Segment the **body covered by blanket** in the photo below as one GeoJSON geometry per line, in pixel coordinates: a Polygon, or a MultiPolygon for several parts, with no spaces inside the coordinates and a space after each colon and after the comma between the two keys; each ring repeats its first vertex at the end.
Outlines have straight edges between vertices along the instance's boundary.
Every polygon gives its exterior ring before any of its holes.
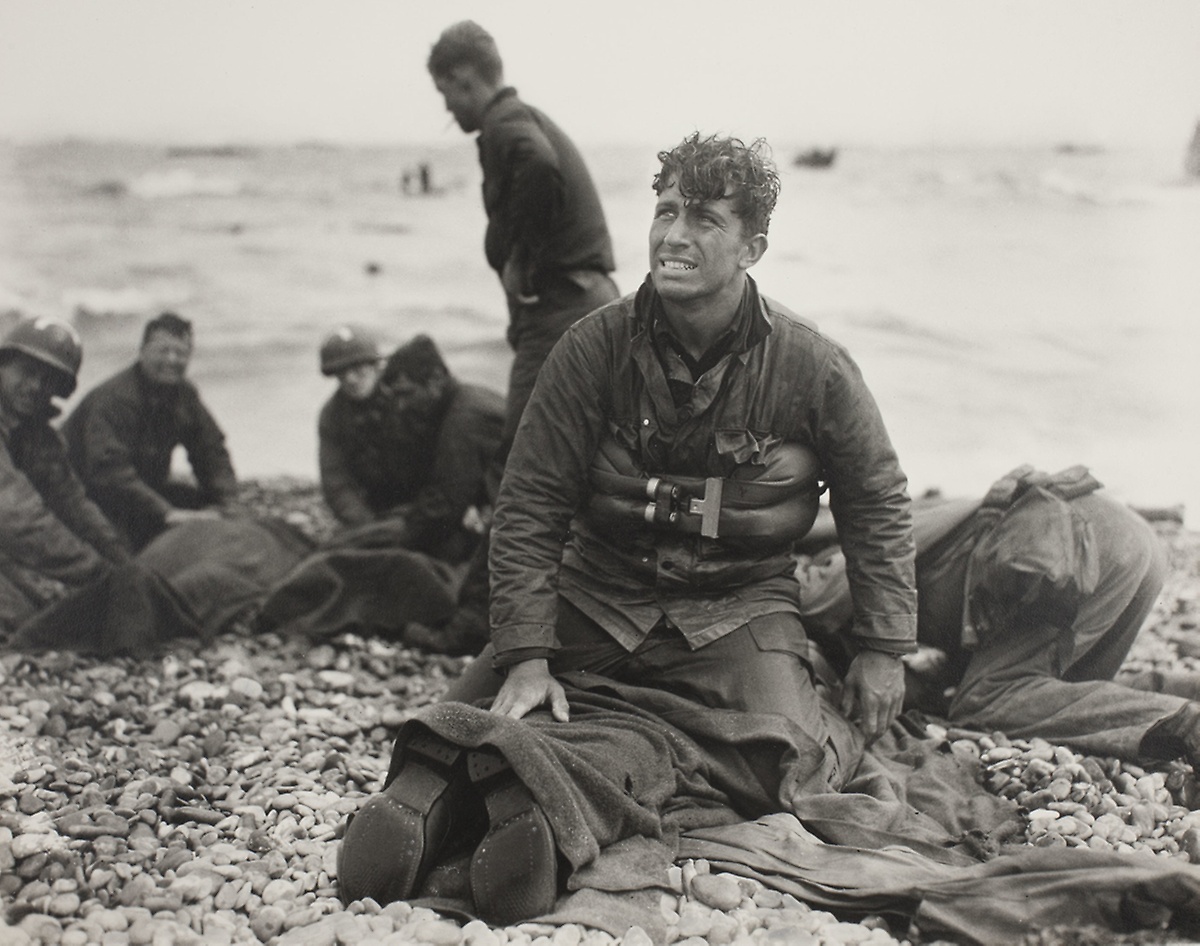
{"type": "Polygon", "coordinates": [[[180,635],[210,637],[224,630],[233,619],[260,603],[269,588],[298,564],[311,548],[309,541],[280,519],[233,518],[187,522],[170,528],[147,545],[131,563],[111,569],[104,576],[45,609],[20,627],[11,644],[18,649],[72,649],[104,654],[137,653],[180,635]]]}
{"type": "Polygon", "coordinates": [[[402,519],[374,522],[339,533],[303,560],[270,589],[259,613],[260,628],[324,639],[345,632],[374,633],[398,640],[408,622],[439,626],[453,613],[459,576],[457,569],[430,555],[403,547],[407,529],[402,519]]]}
{"type": "MultiPolygon", "coordinates": [[[[984,943],[1020,937],[1023,923],[1054,916],[1057,901],[1102,888],[1119,900],[1142,902],[1146,881],[1169,874],[1178,890],[1200,889],[1200,871],[1160,864],[1133,866],[1126,858],[1084,856],[1047,866],[1023,854],[984,861],[998,846],[980,840],[1007,833],[1018,816],[1014,804],[985,792],[975,781],[976,762],[950,752],[945,742],[916,736],[898,724],[868,751],[858,739],[859,763],[844,784],[819,787],[810,782],[812,744],[804,732],[781,716],[712,709],[661,691],[614,683],[589,673],[564,676],[572,709],[570,722],[556,722],[542,711],[517,721],[462,703],[444,703],[424,708],[399,732],[387,781],[395,777],[404,761],[406,741],[425,728],[463,747],[496,746],[545,811],[568,869],[567,892],[543,921],[586,923],[617,935],[638,924],[659,941],[667,934],[658,905],[658,889],[668,887],[665,866],[678,857],[707,857],[717,865],[847,915],[881,911],[919,919],[922,930],[943,930],[984,943]],[[998,877],[1013,895],[991,904],[984,893],[998,877]]],[[[1160,923],[1183,900],[1159,897],[1147,923],[1160,923]]],[[[1130,924],[1131,910],[1113,909],[1092,918],[1130,924]]],[[[850,729],[830,703],[825,703],[830,727],[850,729]]],[[[436,905],[466,913],[471,906],[465,902],[436,905]]]]}
{"type": "Polygon", "coordinates": [[[191,522],[172,527],[153,540],[130,564],[118,567],[28,620],[13,638],[12,646],[22,649],[74,649],[104,654],[137,652],[178,636],[215,636],[241,614],[257,613],[260,628],[327,638],[346,631],[373,631],[398,636],[409,621],[435,623],[445,620],[453,610],[456,576],[451,567],[424,554],[397,547],[390,539],[387,522],[347,532],[319,549],[281,519],[232,518],[191,522]]]}

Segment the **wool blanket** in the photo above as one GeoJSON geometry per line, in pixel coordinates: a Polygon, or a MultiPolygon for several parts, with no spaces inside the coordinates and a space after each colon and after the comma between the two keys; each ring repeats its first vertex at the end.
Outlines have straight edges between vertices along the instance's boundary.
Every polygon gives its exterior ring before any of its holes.
{"type": "MultiPolygon", "coordinates": [[[[1115,930],[1200,924],[1200,868],[1171,861],[1076,849],[1052,851],[1003,844],[1022,825],[1014,803],[990,794],[976,783],[977,761],[954,753],[946,742],[927,737],[921,718],[904,717],[862,755],[844,782],[818,790],[809,779],[812,746],[806,734],[782,716],[714,709],[659,691],[616,683],[590,674],[565,674],[572,719],[562,724],[540,710],[520,721],[494,715],[482,707],[449,702],[424,708],[401,729],[394,747],[388,782],[404,763],[406,743],[422,728],[463,747],[491,746],[500,750],[546,812],[562,855],[566,891],[543,923],[582,923],[619,935],[638,924],[658,943],[668,935],[658,899],[668,889],[666,867],[678,858],[707,858],[715,869],[741,874],[851,920],[873,912],[892,916],[926,937],[944,936],[966,944],[1015,941],[1040,924],[1105,924],[1115,930]]],[[[440,893],[427,904],[459,916],[470,916],[469,896],[440,893]]],[[[826,704],[827,727],[848,727],[832,704],[826,704]]]]}
{"type": "Polygon", "coordinates": [[[250,618],[254,629],[325,639],[347,631],[398,638],[410,620],[436,626],[453,613],[459,576],[455,568],[430,556],[398,547],[387,524],[373,524],[361,530],[348,530],[319,548],[281,519],[266,517],[204,520],[174,526],[157,537],[127,565],[112,568],[99,579],[53,603],[19,626],[9,645],[20,650],[54,649],[83,651],[103,655],[140,653],[178,637],[209,638],[230,628],[238,618],[250,618]]]}
{"type": "Polygon", "coordinates": [[[235,619],[255,609],[272,585],[279,581],[310,553],[313,544],[280,519],[235,518],[189,522],[168,529],[146,546],[131,563],[110,569],[103,577],[53,603],[20,626],[9,644],[19,650],[59,649],[91,652],[99,655],[136,654],[177,637],[211,637],[227,629],[235,619]]]}
{"type": "Polygon", "coordinates": [[[328,638],[344,632],[364,633],[399,640],[410,621],[436,627],[448,620],[454,611],[462,570],[435,557],[403,547],[407,532],[402,520],[384,520],[341,532],[313,552],[268,590],[258,616],[259,628],[316,638],[328,638]]]}

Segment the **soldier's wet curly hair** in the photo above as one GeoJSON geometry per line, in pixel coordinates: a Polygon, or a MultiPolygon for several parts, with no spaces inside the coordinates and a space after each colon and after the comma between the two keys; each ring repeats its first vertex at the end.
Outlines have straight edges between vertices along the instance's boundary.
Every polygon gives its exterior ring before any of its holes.
{"type": "Polygon", "coordinates": [[[748,145],[736,138],[713,135],[704,138],[696,131],[671,150],[657,153],[662,168],[654,177],[652,185],[656,194],[660,194],[672,183],[676,183],[685,201],[705,201],[730,196],[734,213],[741,219],[749,234],[766,233],[780,190],[780,181],[766,141],[760,137],[748,145]]]}

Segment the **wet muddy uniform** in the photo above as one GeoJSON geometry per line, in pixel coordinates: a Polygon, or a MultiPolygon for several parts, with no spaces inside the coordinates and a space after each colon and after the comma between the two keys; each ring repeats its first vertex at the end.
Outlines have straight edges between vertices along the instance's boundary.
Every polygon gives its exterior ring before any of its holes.
{"type": "Polygon", "coordinates": [[[96,505],[87,499],[84,488],[72,470],[62,440],[45,419],[25,422],[7,429],[0,420],[0,507],[5,511],[0,523],[0,630],[9,631],[50,599],[47,586],[37,579],[49,579],[74,589],[103,574],[107,563],[124,563],[130,556],[120,536],[96,505]]]}
{"type": "MultiPolygon", "coordinates": [[[[916,618],[911,527],[906,483],[878,410],[847,351],[758,292],[750,278],[731,331],[699,365],[689,365],[672,341],[651,283],[570,328],[548,360],[518,432],[497,506],[491,546],[493,660],[500,669],[526,658],[549,657],[551,672],[585,669],[676,690],[709,705],[781,713],[821,728],[798,608],[790,541],[723,538],[655,526],[615,530],[589,512],[593,464],[602,445],[616,443],[645,475],[755,480],[784,445],[799,444],[815,453],[851,560],[857,619],[854,633],[863,646],[902,654],[915,648],[916,618]]],[[[471,684],[484,685],[485,659],[474,663],[451,698],[471,695],[471,684]]]]}
{"type": "MultiPolygon", "coordinates": [[[[1156,725],[1179,713],[1188,702],[1180,696],[1143,692],[1113,681],[1162,587],[1166,568],[1162,543],[1141,516],[1101,492],[1080,467],[1064,478],[1065,498],[1028,492],[1021,503],[1013,504],[1014,475],[1000,479],[982,502],[946,501],[916,508],[917,582],[920,601],[918,640],[947,654],[946,663],[909,687],[910,698],[927,689],[931,709],[962,725],[1021,737],[1038,736],[1100,754],[1136,758],[1147,754],[1146,737],[1156,725]],[[952,700],[941,702],[942,689],[951,689],[952,700]]],[[[839,649],[836,637],[851,608],[839,558],[814,566],[803,560],[799,572],[805,625],[833,654],[839,649]]]]}

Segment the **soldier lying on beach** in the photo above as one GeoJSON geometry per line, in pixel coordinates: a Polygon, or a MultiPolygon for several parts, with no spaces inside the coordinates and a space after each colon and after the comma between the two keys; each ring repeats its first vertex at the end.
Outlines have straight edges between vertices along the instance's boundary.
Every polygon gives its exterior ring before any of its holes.
{"type": "Polygon", "coordinates": [[[62,439],[49,423],[58,412],[51,399],[72,394],[83,353],[79,339],[72,327],[49,318],[20,321],[0,343],[0,507],[4,512],[0,524],[0,634],[6,634],[65,589],[78,588],[103,575],[111,565],[127,562],[130,554],[122,538],[96,505],[87,498],[83,486],[72,471],[62,439]]]}
{"type": "Polygon", "coordinates": [[[237,507],[238,485],[222,431],[186,375],[193,347],[193,329],[190,321],[167,311],[146,323],[137,361],[89,391],[62,425],[71,461],[91,497],[137,550],[170,526],[198,519],[215,519],[237,507]],[[196,484],[171,477],[172,454],[179,445],[185,449],[196,484]]]}
{"type": "MultiPolygon", "coordinates": [[[[1200,764],[1200,704],[1179,696],[1146,692],[1113,681],[1162,588],[1166,565],[1162,543],[1140,515],[1099,491],[1101,485],[1081,466],[1051,476],[1021,466],[996,482],[983,500],[920,499],[913,505],[919,602],[918,643],[933,650],[907,662],[906,705],[928,710],[960,726],[1022,737],[1037,736],[1096,754],[1139,760],[1184,756],[1200,764]]],[[[801,556],[797,570],[805,629],[839,671],[853,651],[845,632],[851,613],[850,591],[835,532],[821,523],[803,541],[810,554],[801,556]]]]}
{"type": "Polygon", "coordinates": [[[373,334],[361,328],[342,326],[329,335],[320,347],[321,373],[338,379],[338,387],[321,410],[318,423],[320,484],[328,506],[349,530],[337,539],[338,545],[353,546],[356,534],[368,539],[384,523],[390,544],[421,551],[454,563],[466,559],[479,535],[463,525],[470,508],[490,505],[484,478],[500,441],[504,420],[504,400],[499,394],[481,386],[461,382],[451,374],[432,339],[420,334],[385,358],[373,334]]]}

